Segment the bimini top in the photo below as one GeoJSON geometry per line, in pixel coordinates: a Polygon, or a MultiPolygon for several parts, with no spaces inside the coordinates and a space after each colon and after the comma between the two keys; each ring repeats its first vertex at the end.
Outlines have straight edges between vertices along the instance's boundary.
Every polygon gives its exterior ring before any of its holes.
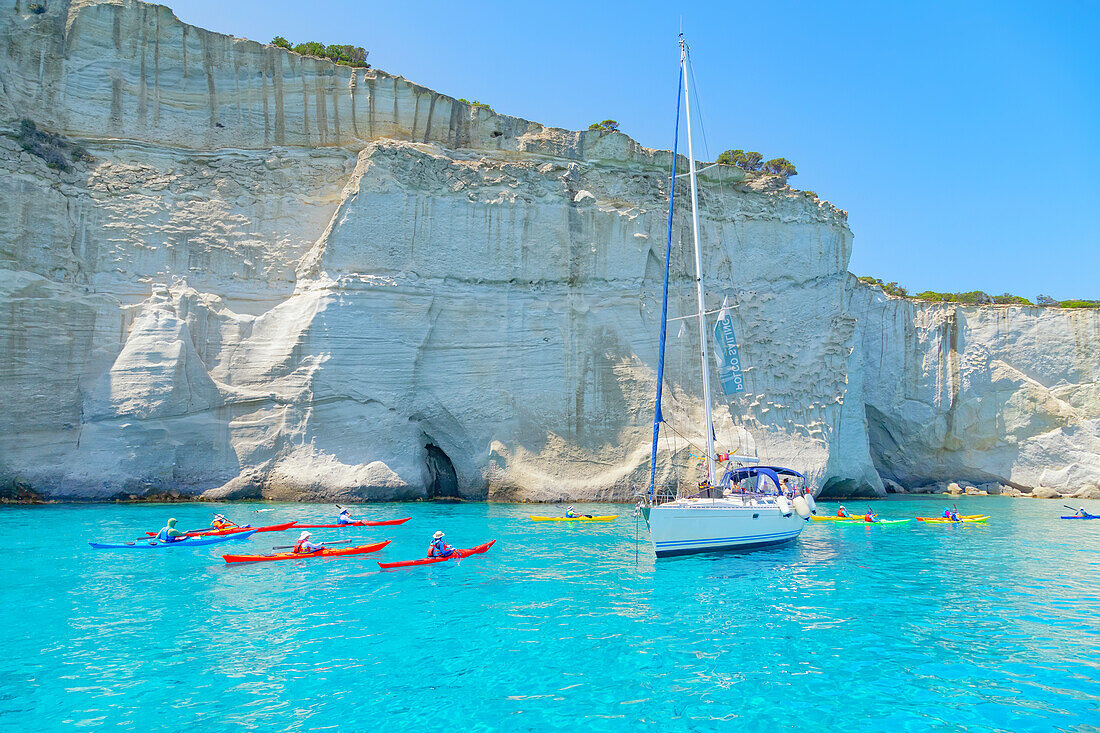
{"type": "Polygon", "coordinates": [[[763,476],[773,483],[777,491],[781,489],[779,476],[792,476],[804,479],[803,475],[798,472],[788,468],[775,466],[749,466],[733,468],[726,472],[719,485],[723,489],[729,488],[734,483],[738,483],[747,478],[763,476]]]}

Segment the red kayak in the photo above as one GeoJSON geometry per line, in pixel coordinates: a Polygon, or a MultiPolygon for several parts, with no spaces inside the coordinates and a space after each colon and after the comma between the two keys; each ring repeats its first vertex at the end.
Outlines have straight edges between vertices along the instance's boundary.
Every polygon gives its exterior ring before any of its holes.
{"type": "MultiPolygon", "coordinates": [[[[292,521],[287,523],[256,528],[250,526],[234,527],[219,530],[215,529],[192,530],[185,533],[186,536],[197,537],[202,536],[207,537],[228,535],[252,531],[259,532],[266,532],[283,531],[297,526],[296,522],[292,521]]],[[[149,536],[156,536],[157,532],[146,532],[145,534],[149,536]]]]}
{"type": "Polygon", "coordinates": [[[403,524],[411,519],[411,517],[407,517],[402,519],[379,521],[358,521],[347,524],[296,524],[294,528],[336,528],[351,527],[374,526],[390,526],[403,524]]]}
{"type": "Polygon", "coordinates": [[[271,555],[223,555],[223,559],[228,563],[277,561],[288,560],[300,560],[324,557],[331,557],[355,555],[376,552],[388,545],[391,541],[386,541],[377,543],[349,548],[335,549],[324,548],[310,553],[298,553],[288,552],[271,555]]]}
{"type": "Polygon", "coordinates": [[[458,549],[451,555],[447,557],[427,558],[409,561],[392,563],[378,563],[381,569],[386,569],[415,566],[433,564],[453,560],[461,559],[472,555],[485,553],[495,543],[495,539],[485,544],[469,549],[458,549]]]}

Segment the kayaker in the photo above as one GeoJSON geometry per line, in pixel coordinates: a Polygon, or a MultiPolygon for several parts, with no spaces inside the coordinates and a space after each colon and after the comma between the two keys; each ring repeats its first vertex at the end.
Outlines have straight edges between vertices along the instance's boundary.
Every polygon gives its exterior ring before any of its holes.
{"type": "Polygon", "coordinates": [[[948,515],[948,518],[953,522],[962,522],[956,510],[951,510],[948,515]]]}
{"type": "Polygon", "coordinates": [[[879,520],[877,514],[873,513],[869,510],[867,514],[864,517],[864,521],[870,523],[878,522],[879,520]]]}
{"type": "Polygon", "coordinates": [[[323,544],[310,542],[311,533],[307,531],[302,531],[293,549],[293,553],[300,554],[308,554],[323,549],[323,544]]]}
{"type": "Polygon", "coordinates": [[[1073,516],[1080,517],[1088,517],[1092,516],[1082,507],[1079,507],[1073,516]]]}
{"type": "Polygon", "coordinates": [[[186,534],[176,528],[177,519],[170,517],[166,526],[159,531],[155,538],[165,542],[171,542],[180,540],[186,538],[186,534]]]}
{"type": "Polygon", "coordinates": [[[445,534],[441,531],[436,531],[433,536],[433,540],[429,546],[428,558],[448,557],[454,553],[454,548],[443,541],[445,534]]]}
{"type": "Polygon", "coordinates": [[[225,529],[239,526],[235,523],[230,521],[223,514],[216,514],[210,526],[215,529],[225,529]]]}
{"type": "Polygon", "coordinates": [[[592,515],[582,514],[577,512],[571,504],[565,511],[565,517],[570,519],[577,518],[591,518],[592,515]]]}
{"type": "Polygon", "coordinates": [[[945,507],[943,511],[942,516],[944,518],[950,518],[953,511],[949,508],[945,507]]]}
{"type": "Polygon", "coordinates": [[[844,505],[840,505],[837,514],[838,517],[848,517],[850,516],[847,510],[844,505]]]}
{"type": "Polygon", "coordinates": [[[349,510],[342,507],[337,519],[337,525],[344,525],[353,524],[355,520],[351,516],[349,510]]]}

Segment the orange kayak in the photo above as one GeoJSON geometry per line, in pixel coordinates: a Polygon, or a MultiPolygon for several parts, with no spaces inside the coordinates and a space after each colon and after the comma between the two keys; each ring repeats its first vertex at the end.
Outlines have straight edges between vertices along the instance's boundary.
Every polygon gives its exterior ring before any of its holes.
{"type": "Polygon", "coordinates": [[[271,555],[223,555],[223,559],[228,563],[281,561],[286,560],[301,560],[325,557],[334,557],[364,554],[379,551],[391,542],[385,541],[367,545],[338,549],[325,548],[311,553],[298,553],[288,552],[271,555]]]}

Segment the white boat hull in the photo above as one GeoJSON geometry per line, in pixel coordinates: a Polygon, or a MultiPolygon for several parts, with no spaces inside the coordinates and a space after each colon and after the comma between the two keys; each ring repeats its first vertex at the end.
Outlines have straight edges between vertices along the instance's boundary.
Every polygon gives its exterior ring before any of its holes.
{"type": "Polygon", "coordinates": [[[792,541],[798,537],[807,522],[791,509],[786,515],[773,500],[699,499],[695,500],[681,500],[651,507],[646,510],[646,516],[656,557],[665,557],[707,552],[748,550],[792,541]]]}

